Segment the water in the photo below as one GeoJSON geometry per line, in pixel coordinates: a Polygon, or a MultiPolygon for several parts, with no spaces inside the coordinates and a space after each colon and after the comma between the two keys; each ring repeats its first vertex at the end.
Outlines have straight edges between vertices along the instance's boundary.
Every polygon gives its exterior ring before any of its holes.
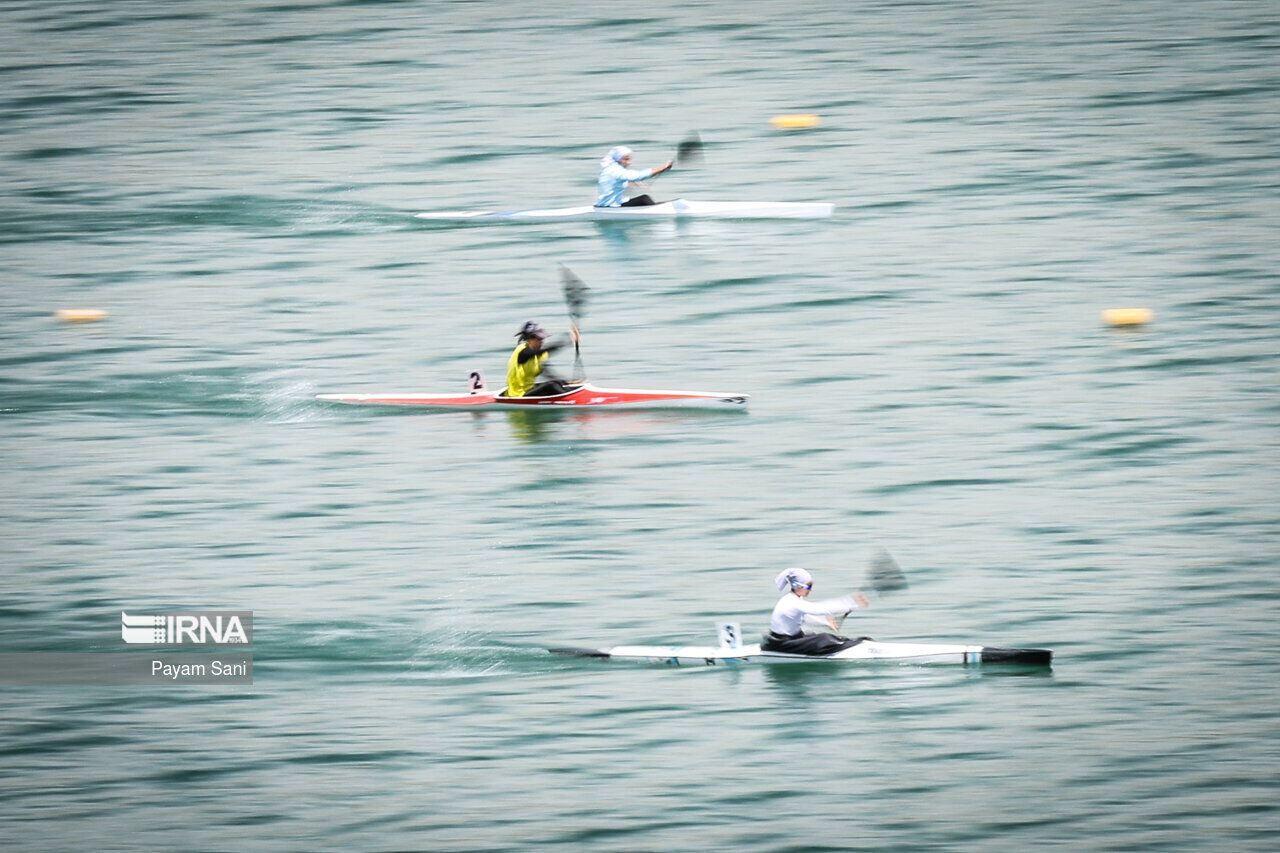
{"type": "Polygon", "coordinates": [[[257,628],[253,688],[0,688],[0,843],[26,849],[819,850],[1271,850],[1277,837],[1277,422],[1280,145],[1274,131],[1280,22],[1268,3],[678,3],[585,4],[330,2],[68,3],[1,6],[0,415],[6,470],[0,651],[116,651],[119,610],[253,609],[257,628]],[[1054,648],[1052,673],[920,667],[673,670],[546,656],[544,646],[709,642],[721,617],[761,630],[780,567],[807,565],[827,594],[857,586],[875,545],[895,554],[912,585],[856,618],[858,634],[1054,648]],[[558,263],[593,286],[582,339],[589,372],[601,385],[735,390],[753,395],[749,414],[423,415],[324,407],[312,395],[332,391],[460,391],[474,366],[499,382],[512,334],[527,318],[563,327],[558,263]],[[832,221],[442,227],[411,219],[412,211],[585,204],[602,151],[625,141],[643,166],[662,161],[690,129],[702,133],[707,161],[652,182],[659,197],[837,202],[832,221]],[[1100,310],[1137,305],[1155,312],[1143,329],[1104,329],[1100,310]],[[819,113],[817,130],[777,132],[770,115],[819,113]],[[56,324],[56,308],[106,309],[101,324],[56,324]]]}

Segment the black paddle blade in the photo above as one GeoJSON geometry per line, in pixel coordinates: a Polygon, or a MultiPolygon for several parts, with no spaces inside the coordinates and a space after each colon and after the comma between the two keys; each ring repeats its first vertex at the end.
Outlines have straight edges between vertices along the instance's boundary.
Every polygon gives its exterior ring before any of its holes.
{"type": "Polygon", "coordinates": [[[576,322],[585,309],[586,302],[589,289],[581,279],[565,266],[560,266],[564,296],[571,318],[576,322]]]}
{"type": "Polygon", "coordinates": [[[873,557],[868,569],[867,583],[878,595],[906,589],[908,585],[905,576],[896,562],[886,550],[881,548],[873,557]]]}
{"type": "Polygon", "coordinates": [[[682,166],[694,165],[702,160],[703,144],[698,133],[692,133],[679,144],[675,159],[676,164],[682,166]]]}

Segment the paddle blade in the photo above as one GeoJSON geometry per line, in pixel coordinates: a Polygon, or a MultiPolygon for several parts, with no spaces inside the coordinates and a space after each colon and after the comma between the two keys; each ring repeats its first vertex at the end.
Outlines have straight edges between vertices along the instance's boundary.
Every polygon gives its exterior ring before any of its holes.
{"type": "Polygon", "coordinates": [[[868,568],[867,579],[867,585],[878,594],[882,595],[888,592],[893,592],[906,589],[908,585],[904,574],[896,562],[886,550],[882,548],[874,556],[868,568]]]}
{"type": "Polygon", "coordinates": [[[560,266],[564,296],[570,317],[576,322],[584,311],[589,290],[583,281],[565,266],[560,266]]]}
{"type": "Polygon", "coordinates": [[[684,166],[693,165],[701,161],[703,152],[703,145],[699,135],[696,133],[692,133],[679,144],[675,158],[676,165],[684,166]]]}

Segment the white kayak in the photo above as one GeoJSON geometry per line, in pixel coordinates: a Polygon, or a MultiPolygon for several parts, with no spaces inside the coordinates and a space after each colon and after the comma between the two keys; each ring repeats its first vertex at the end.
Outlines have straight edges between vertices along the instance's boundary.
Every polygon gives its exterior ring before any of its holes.
{"type": "Polygon", "coordinates": [[[689,218],[732,219],[819,219],[832,217],[835,204],[823,202],[735,202],[677,199],[648,206],[622,207],[605,207],[583,206],[562,208],[501,211],[450,211],[417,213],[416,217],[423,220],[462,222],[544,222],[589,220],[600,221],[643,221],[689,218]]]}
{"type": "Polygon", "coordinates": [[[617,646],[606,648],[549,648],[550,653],[573,656],[627,660],[683,666],[707,666],[753,662],[774,663],[807,663],[826,662],[849,663],[890,662],[909,664],[1015,664],[1050,667],[1053,653],[1048,649],[1009,648],[964,644],[904,642],[885,642],[864,638],[852,646],[830,655],[821,656],[794,654],[761,650],[760,644],[741,644],[736,640],[740,634],[736,625],[722,625],[720,646],[617,646]]]}

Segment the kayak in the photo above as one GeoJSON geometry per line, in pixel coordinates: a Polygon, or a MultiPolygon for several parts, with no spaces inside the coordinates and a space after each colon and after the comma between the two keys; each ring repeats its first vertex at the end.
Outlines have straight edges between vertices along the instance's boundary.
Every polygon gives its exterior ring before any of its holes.
{"type": "Polygon", "coordinates": [[[482,389],[464,396],[426,396],[415,394],[320,394],[316,398],[324,401],[347,404],[393,406],[409,406],[432,410],[511,410],[620,409],[688,408],[746,410],[749,395],[720,392],[619,389],[600,388],[587,382],[563,394],[541,397],[505,397],[502,392],[494,393],[482,389]]]}
{"type": "Polygon", "coordinates": [[[832,217],[835,204],[823,202],[729,202],[676,199],[672,201],[646,206],[624,207],[606,207],[582,206],[562,208],[503,211],[450,211],[417,213],[419,219],[438,221],[519,222],[592,221],[637,221],[690,218],[733,219],[818,219],[832,217]]]}
{"type": "Polygon", "coordinates": [[[747,644],[733,649],[709,646],[618,646],[601,649],[579,648],[549,648],[550,653],[565,655],[638,661],[682,666],[731,664],[751,662],[777,663],[786,662],[855,662],[862,663],[882,661],[910,664],[983,664],[1002,663],[1047,666],[1051,665],[1052,652],[1045,649],[1007,648],[972,645],[902,642],[886,642],[864,639],[856,645],[831,655],[821,656],[791,654],[761,650],[759,644],[747,644]]]}
{"type": "Polygon", "coordinates": [[[855,645],[830,655],[820,656],[794,654],[761,650],[760,644],[741,644],[735,640],[740,634],[736,625],[723,625],[721,629],[721,644],[717,646],[616,646],[608,648],[549,648],[550,653],[571,656],[627,660],[683,666],[690,665],[707,666],[753,662],[774,663],[806,663],[827,662],[848,663],[893,662],[908,664],[1015,664],[1041,666],[1051,666],[1052,652],[1046,649],[997,647],[977,645],[909,642],[883,642],[863,637],[855,645]]]}

